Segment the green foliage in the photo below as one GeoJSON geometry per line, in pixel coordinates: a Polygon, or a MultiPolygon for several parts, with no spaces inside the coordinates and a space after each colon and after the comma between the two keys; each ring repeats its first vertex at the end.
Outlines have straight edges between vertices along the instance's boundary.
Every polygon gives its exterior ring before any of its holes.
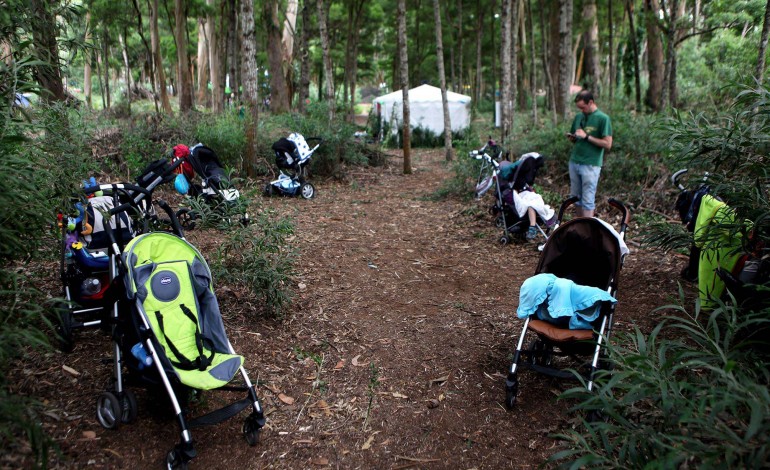
{"type": "Polygon", "coordinates": [[[768,312],[747,314],[733,306],[722,304],[708,315],[697,304],[693,315],[681,307],[669,306],[677,315],[665,318],[647,337],[637,329],[633,334],[621,334],[615,343],[629,346],[616,346],[610,351],[615,371],[603,374],[593,392],[587,392],[584,386],[564,392],[563,398],[580,400],[574,409],[580,412],[600,411],[606,419],[584,424],[584,430],[571,430],[561,435],[568,448],[552,456],[552,460],[561,462],[563,467],[618,468],[677,468],[684,466],[699,468],[758,468],[767,466],[770,459],[770,398],[767,385],[770,374],[755,345],[747,341],[746,332],[769,328],[768,312]]]}
{"type": "Polygon", "coordinates": [[[250,225],[233,228],[217,249],[212,267],[215,278],[226,278],[236,285],[244,286],[253,294],[257,302],[261,303],[265,314],[281,318],[290,305],[291,298],[289,282],[292,275],[295,252],[288,246],[288,238],[293,232],[293,225],[286,219],[278,219],[274,213],[264,210],[250,225]]]}
{"type": "Polygon", "coordinates": [[[225,167],[241,169],[243,165],[243,157],[246,146],[246,137],[242,118],[233,110],[228,110],[218,115],[207,115],[201,118],[195,129],[195,142],[200,142],[214,150],[222,163],[225,167]]]}

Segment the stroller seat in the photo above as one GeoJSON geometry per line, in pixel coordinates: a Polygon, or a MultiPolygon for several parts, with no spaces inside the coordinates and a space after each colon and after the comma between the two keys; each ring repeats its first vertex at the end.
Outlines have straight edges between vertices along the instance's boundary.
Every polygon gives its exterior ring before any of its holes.
{"type": "Polygon", "coordinates": [[[553,324],[546,321],[535,319],[529,320],[529,329],[546,338],[553,342],[564,343],[576,341],[589,341],[594,338],[594,334],[592,330],[576,330],[565,328],[561,328],[553,324]]]}
{"type": "Polygon", "coordinates": [[[153,270],[143,286],[147,295],[143,303],[153,330],[168,359],[181,383],[197,389],[208,390],[224,386],[231,380],[243,363],[243,356],[214,351],[213,342],[200,316],[196,295],[200,290],[205,294],[205,283],[196,289],[190,267],[186,260],[153,264],[153,270]]]}

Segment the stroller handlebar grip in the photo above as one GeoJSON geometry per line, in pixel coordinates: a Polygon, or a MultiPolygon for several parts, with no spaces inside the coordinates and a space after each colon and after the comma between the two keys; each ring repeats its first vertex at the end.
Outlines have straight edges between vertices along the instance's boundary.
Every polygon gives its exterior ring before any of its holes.
{"type": "Polygon", "coordinates": [[[175,212],[171,209],[170,205],[164,200],[160,199],[155,202],[160,208],[164,210],[169,217],[171,222],[174,233],[180,237],[180,238],[184,238],[184,233],[175,212]]]}
{"type": "Polygon", "coordinates": [[[625,237],[625,233],[627,228],[630,221],[630,213],[625,204],[618,200],[613,198],[609,198],[608,203],[613,207],[621,211],[622,213],[622,219],[619,232],[622,237],[625,237]]]}
{"type": "Polygon", "coordinates": [[[564,213],[568,207],[579,201],[579,197],[575,196],[571,196],[571,197],[563,201],[560,207],[558,214],[558,220],[560,223],[563,219],[563,217],[564,213]]]}
{"type": "Polygon", "coordinates": [[[685,168],[678,171],[671,175],[671,181],[674,186],[683,191],[686,189],[680,182],[679,184],[679,178],[684,174],[688,172],[688,169],[685,168]]]}

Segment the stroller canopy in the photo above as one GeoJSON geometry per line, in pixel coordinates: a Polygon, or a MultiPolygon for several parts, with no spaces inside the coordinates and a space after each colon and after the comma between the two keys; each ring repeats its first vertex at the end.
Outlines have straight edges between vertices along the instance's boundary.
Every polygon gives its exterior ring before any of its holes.
{"type": "Polygon", "coordinates": [[[227,179],[224,168],[213,150],[199,143],[190,150],[190,154],[188,158],[196,173],[203,179],[207,181],[212,188],[224,189],[227,184],[227,179]]]}
{"type": "Polygon", "coordinates": [[[545,246],[535,273],[552,273],[558,277],[571,280],[577,284],[605,289],[609,287],[611,282],[617,282],[617,277],[621,264],[621,251],[620,242],[617,235],[610,230],[603,222],[595,218],[577,218],[569,221],[560,226],[550,237],[545,246]]]}

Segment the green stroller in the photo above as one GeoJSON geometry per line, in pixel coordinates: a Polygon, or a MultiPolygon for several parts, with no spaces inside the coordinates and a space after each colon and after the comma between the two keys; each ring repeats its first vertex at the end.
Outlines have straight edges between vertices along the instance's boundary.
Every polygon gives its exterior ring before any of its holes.
{"type": "Polygon", "coordinates": [[[196,455],[190,429],[200,426],[217,424],[236,415],[249,406],[252,412],[244,419],[242,431],[249,445],[256,445],[265,420],[257,395],[244,367],[244,358],[235,353],[227,337],[217,301],[213,291],[211,271],[198,250],[182,238],[164,231],[139,235],[126,245],[120,258],[126,295],[113,323],[114,355],[114,378],[112,387],[101,394],[97,402],[97,418],[103,427],[113,429],[136,418],[136,398],[130,390],[124,388],[121,363],[127,367],[129,378],[143,386],[156,386],[168,395],[180,428],[181,440],[166,456],[166,468],[187,468],[187,463],[196,455]],[[187,420],[185,404],[191,390],[213,390],[246,391],[245,398],[202,416],[187,420]],[[238,371],[242,377],[242,383],[231,384],[238,371]]]}

